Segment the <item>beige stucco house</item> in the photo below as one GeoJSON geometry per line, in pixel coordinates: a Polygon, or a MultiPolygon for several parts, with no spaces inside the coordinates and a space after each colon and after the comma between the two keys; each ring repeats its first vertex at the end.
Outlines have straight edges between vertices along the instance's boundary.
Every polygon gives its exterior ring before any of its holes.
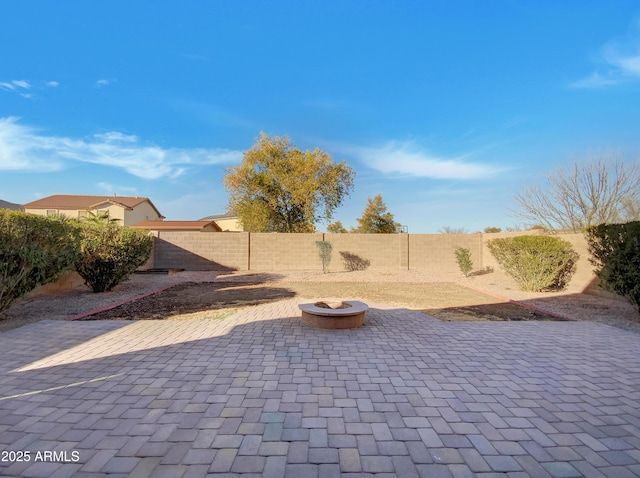
{"type": "Polygon", "coordinates": [[[200,219],[200,221],[214,221],[220,227],[221,231],[226,232],[240,232],[245,231],[238,217],[232,214],[218,214],[216,215],[211,215],[204,218],[200,219]]]}
{"type": "Polygon", "coordinates": [[[118,219],[117,224],[128,226],[145,221],[162,221],[164,218],[150,200],[144,197],[110,196],[75,195],[53,195],[25,204],[24,212],[47,216],[62,215],[77,219],[82,219],[88,216],[90,212],[94,214],[108,213],[110,219],[118,219]]]}

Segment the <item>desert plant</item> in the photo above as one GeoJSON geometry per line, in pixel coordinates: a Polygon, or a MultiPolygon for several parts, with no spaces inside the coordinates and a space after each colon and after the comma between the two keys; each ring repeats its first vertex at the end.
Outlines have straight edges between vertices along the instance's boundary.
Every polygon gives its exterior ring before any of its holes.
{"type": "Polygon", "coordinates": [[[471,251],[467,248],[457,247],[455,253],[456,261],[461,271],[465,277],[468,277],[473,268],[473,263],[471,257],[471,251]]]}
{"type": "Polygon", "coordinates": [[[522,291],[531,291],[560,290],[565,288],[576,269],[576,263],[579,257],[568,242],[554,236],[536,236],[525,235],[516,237],[495,239],[487,242],[487,246],[499,264],[518,284],[522,291]]]}
{"type": "Polygon", "coordinates": [[[345,267],[348,271],[355,271],[366,270],[370,265],[370,260],[365,259],[353,253],[345,251],[340,251],[341,256],[345,267]]]}
{"type": "Polygon", "coordinates": [[[596,267],[595,271],[603,288],[626,297],[640,311],[640,221],[636,221],[625,224],[613,224],[593,226],[587,229],[586,234],[589,251],[591,255],[590,262],[596,267]]]}
{"type": "Polygon", "coordinates": [[[321,259],[323,268],[323,273],[327,273],[327,269],[331,259],[332,246],[330,242],[322,240],[324,241],[316,241],[316,245],[319,251],[319,255],[321,259]]]}
{"type": "Polygon", "coordinates": [[[39,286],[53,281],[72,266],[78,257],[79,251],[77,228],[73,222],[61,217],[47,217],[29,214],[17,211],[0,210],[0,313],[7,308],[15,300],[39,286]]]}
{"type": "Polygon", "coordinates": [[[81,258],[75,263],[75,269],[89,287],[95,292],[101,292],[108,291],[128,278],[136,269],[147,261],[150,255],[152,247],[152,239],[146,231],[124,227],[108,223],[98,224],[86,222],[81,225],[81,258]]]}

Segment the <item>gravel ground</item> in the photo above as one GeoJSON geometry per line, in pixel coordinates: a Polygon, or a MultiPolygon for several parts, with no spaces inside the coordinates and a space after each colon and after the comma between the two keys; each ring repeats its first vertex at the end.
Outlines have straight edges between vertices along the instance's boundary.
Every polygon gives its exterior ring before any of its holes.
{"type": "Polygon", "coordinates": [[[499,297],[518,301],[545,311],[578,320],[595,321],[640,333],[640,315],[627,301],[582,294],[576,288],[557,293],[531,293],[519,291],[514,281],[504,274],[497,272],[464,278],[458,273],[431,273],[415,271],[384,272],[370,271],[343,272],[293,271],[274,273],[245,272],[231,273],[185,271],[172,274],[134,274],[129,281],[119,285],[111,292],[95,294],[85,287],[46,296],[18,301],[5,312],[5,320],[0,320],[0,331],[9,329],[44,319],[63,320],[85,312],[118,304],[144,294],[185,282],[269,282],[281,280],[292,282],[338,282],[361,283],[407,282],[411,283],[430,282],[452,282],[499,297]]]}

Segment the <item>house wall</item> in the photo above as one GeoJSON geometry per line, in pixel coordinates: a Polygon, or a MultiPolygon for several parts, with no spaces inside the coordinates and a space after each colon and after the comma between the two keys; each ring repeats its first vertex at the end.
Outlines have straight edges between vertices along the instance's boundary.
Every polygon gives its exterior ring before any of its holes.
{"type": "MultiPolygon", "coordinates": [[[[78,218],[78,210],[61,210],[55,209],[57,214],[71,218],[76,219],[78,218]]],[[[27,213],[44,216],[47,216],[47,209],[25,209],[26,214],[27,213]]]]}
{"type": "Polygon", "coordinates": [[[162,220],[162,217],[160,217],[150,203],[146,202],[139,204],[132,210],[125,210],[116,206],[122,211],[124,220],[123,225],[130,225],[138,223],[147,220],[162,220]]]}
{"type": "Polygon", "coordinates": [[[226,231],[239,232],[243,231],[243,227],[238,219],[234,217],[235,218],[222,219],[214,220],[222,230],[222,231],[226,231]]]}

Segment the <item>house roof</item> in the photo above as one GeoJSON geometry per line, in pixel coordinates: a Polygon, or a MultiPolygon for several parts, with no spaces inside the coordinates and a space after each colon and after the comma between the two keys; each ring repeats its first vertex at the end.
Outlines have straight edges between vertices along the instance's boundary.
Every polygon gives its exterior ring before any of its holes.
{"type": "Polygon", "coordinates": [[[131,225],[131,227],[153,230],[192,230],[201,231],[212,225],[216,231],[221,232],[221,228],[213,221],[144,221],[131,225]]]}
{"type": "Polygon", "coordinates": [[[111,196],[81,195],[53,195],[25,204],[24,209],[47,209],[70,210],[90,210],[95,209],[102,205],[111,204],[120,206],[128,210],[132,210],[141,203],[148,202],[160,217],[163,217],[149,198],[143,197],[111,196]]]}

